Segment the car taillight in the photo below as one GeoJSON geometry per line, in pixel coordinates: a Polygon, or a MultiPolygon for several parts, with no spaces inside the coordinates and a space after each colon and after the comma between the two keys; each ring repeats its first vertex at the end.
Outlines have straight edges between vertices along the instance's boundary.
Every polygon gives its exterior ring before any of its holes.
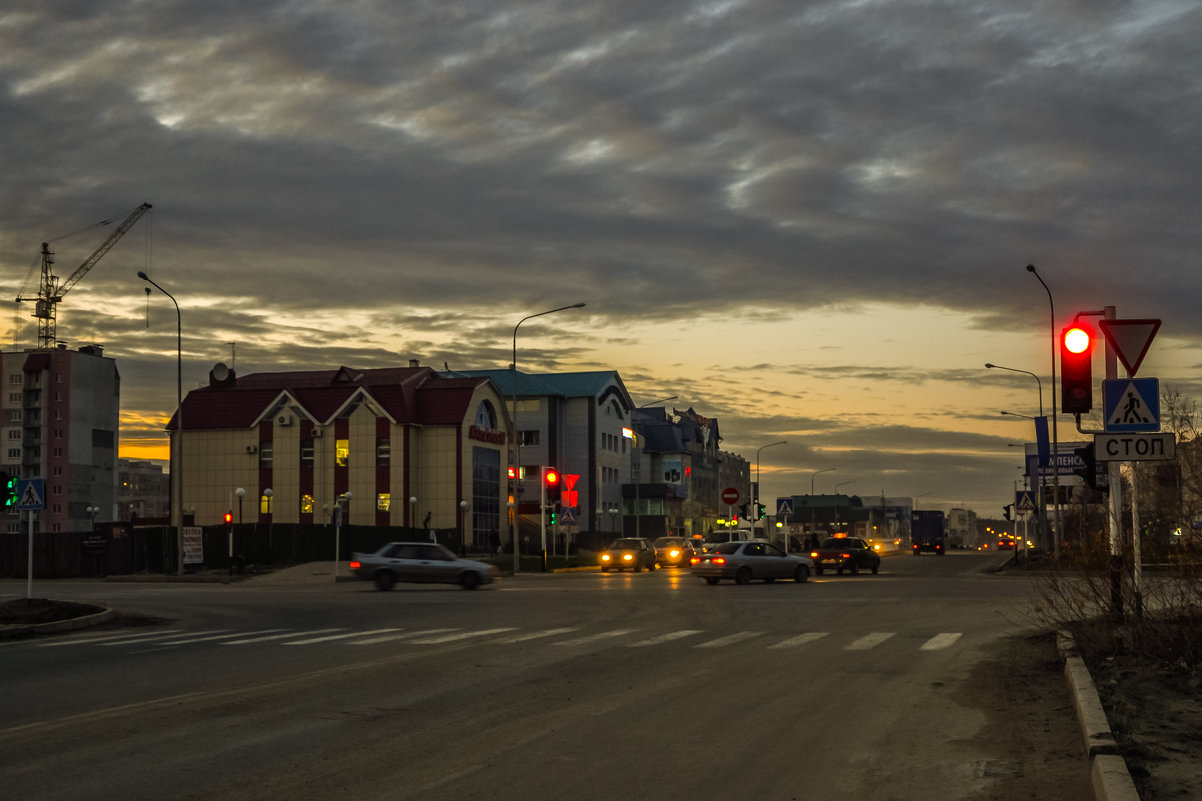
{"type": "Polygon", "coordinates": [[[357,561],[351,561],[349,564],[349,569],[356,570],[362,567],[361,562],[357,561]]]}
{"type": "Polygon", "coordinates": [[[711,563],[719,565],[725,564],[726,560],[722,557],[718,556],[711,559],[711,563]]]}
{"type": "Polygon", "coordinates": [[[841,558],[843,559],[847,559],[851,558],[851,554],[846,552],[841,554],[841,558]]]}
{"type": "Polygon", "coordinates": [[[690,564],[698,564],[702,561],[700,557],[696,556],[692,556],[694,557],[690,557],[690,564]]]}
{"type": "Polygon", "coordinates": [[[813,550],[810,554],[811,559],[812,558],[818,558],[818,552],[813,550]]]}

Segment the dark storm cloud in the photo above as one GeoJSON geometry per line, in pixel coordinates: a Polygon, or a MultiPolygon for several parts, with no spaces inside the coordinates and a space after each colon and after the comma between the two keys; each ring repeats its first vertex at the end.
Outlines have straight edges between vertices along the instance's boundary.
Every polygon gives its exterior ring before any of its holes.
{"type": "MultiPolygon", "coordinates": [[[[247,369],[406,362],[465,369],[508,364],[513,309],[542,308],[549,296],[588,300],[589,327],[621,341],[626,321],[688,321],[751,310],[906,304],[968,313],[980,330],[1045,330],[1043,291],[1022,268],[1037,263],[1063,309],[1121,304],[1127,315],[1165,317],[1181,347],[1196,347],[1202,326],[1194,307],[1202,290],[1199,132],[1202,12],[1193,2],[1097,3],[689,1],[591,3],[568,0],[298,2],[13,0],[0,11],[1,284],[15,297],[44,240],[52,240],[64,276],[105,236],[103,228],[59,241],[58,236],[148,200],[156,211],[101,262],[63,305],[64,339],[104,341],[121,360],[127,398],[139,394],[174,347],[172,307],[161,295],[146,299],[135,271],[144,269],[188,303],[184,350],[189,383],[199,382],[234,341],[247,369]]],[[[1012,388],[1023,378],[930,367],[849,364],[827,367],[772,365],[817,381],[972,382],[1012,388]]],[[[682,381],[615,364],[631,386],[670,386],[719,412],[768,425],[752,398],[728,398],[710,382],[728,366],[697,367],[682,381]]],[[[546,328],[542,345],[523,349],[523,369],[552,370],[585,347],[546,328]]],[[[907,432],[875,431],[914,444],[907,432]]]]}

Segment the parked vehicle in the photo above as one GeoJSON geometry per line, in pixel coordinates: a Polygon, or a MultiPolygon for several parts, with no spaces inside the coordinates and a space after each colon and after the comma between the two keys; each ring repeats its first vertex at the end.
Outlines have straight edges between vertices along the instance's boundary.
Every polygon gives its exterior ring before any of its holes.
{"type": "Polygon", "coordinates": [[[657,538],[654,542],[656,565],[661,566],[688,566],[690,558],[700,552],[700,543],[689,538],[683,537],[670,536],[657,538]]]}
{"type": "Polygon", "coordinates": [[[612,570],[620,571],[626,569],[638,572],[645,568],[649,570],[656,570],[656,551],[651,541],[645,538],[620,538],[599,554],[601,572],[608,572],[612,570]]]}
{"type": "Polygon", "coordinates": [[[946,525],[944,513],[939,510],[913,510],[911,517],[911,534],[912,552],[916,556],[925,551],[933,552],[942,556],[945,552],[946,525]]]}
{"type": "Polygon", "coordinates": [[[469,590],[494,581],[498,572],[495,566],[459,557],[443,545],[429,542],[392,542],[372,554],[354,553],[348,567],[357,578],[374,581],[377,590],[388,591],[398,582],[433,583],[453,583],[469,590]]]}
{"type": "Polygon", "coordinates": [[[881,557],[863,539],[854,537],[834,537],[825,540],[809,554],[813,562],[815,575],[822,575],[825,570],[834,569],[839,576],[846,571],[855,576],[863,569],[870,570],[874,575],[879,572],[881,557]]]}
{"type": "Polygon", "coordinates": [[[759,578],[770,584],[777,579],[792,579],[799,583],[807,581],[814,566],[812,561],[807,557],[789,554],[770,542],[757,540],[749,542],[732,541],[718,544],[713,550],[691,558],[691,572],[711,585],[716,585],[721,579],[733,579],[737,584],[744,585],[759,578]]]}
{"type": "Polygon", "coordinates": [[[703,552],[711,552],[715,550],[718,545],[730,542],[746,542],[752,539],[750,530],[745,529],[722,529],[714,530],[706,534],[702,544],[702,548],[703,552]]]}

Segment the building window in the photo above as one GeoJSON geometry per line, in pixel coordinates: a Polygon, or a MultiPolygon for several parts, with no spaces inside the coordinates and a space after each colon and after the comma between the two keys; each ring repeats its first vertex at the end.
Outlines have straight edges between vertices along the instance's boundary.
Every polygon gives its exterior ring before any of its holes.
{"type": "Polygon", "coordinates": [[[259,449],[259,459],[261,467],[270,467],[273,462],[273,441],[260,442],[259,449]]]}
{"type": "Polygon", "coordinates": [[[261,515],[271,515],[271,496],[265,494],[261,494],[259,502],[261,515]]]}
{"type": "Polygon", "coordinates": [[[302,439],[300,442],[300,462],[303,467],[312,467],[314,463],[314,439],[302,439]]]}
{"type": "Polygon", "coordinates": [[[21,393],[9,393],[9,402],[12,403],[17,404],[21,403],[22,399],[21,393]]]}
{"type": "Polygon", "coordinates": [[[519,439],[521,446],[525,447],[538,446],[540,443],[540,430],[523,430],[519,432],[519,439]]]}
{"type": "Polygon", "coordinates": [[[378,493],[377,498],[376,507],[377,511],[384,511],[386,512],[390,510],[391,501],[391,497],[390,493],[378,493]]]}
{"type": "Polygon", "coordinates": [[[22,439],[22,433],[21,429],[13,428],[8,429],[8,440],[18,440],[22,439]]]}
{"type": "Polygon", "coordinates": [[[21,456],[21,449],[17,448],[16,449],[10,448],[7,452],[8,458],[13,459],[19,459],[21,456]]]}
{"type": "Polygon", "coordinates": [[[490,429],[497,429],[496,418],[496,412],[491,402],[484,400],[477,407],[475,418],[475,423],[479,428],[490,429]]]}
{"type": "Polygon", "coordinates": [[[337,439],[335,447],[336,463],[336,467],[347,467],[349,462],[349,440],[345,439],[337,439]]]}
{"type": "Polygon", "coordinates": [[[301,497],[300,504],[300,510],[301,514],[313,514],[315,503],[314,498],[310,495],[306,494],[301,497]]]}
{"type": "Polygon", "coordinates": [[[15,385],[21,385],[23,382],[23,376],[21,373],[18,373],[10,375],[10,384],[15,385]]]}
{"type": "Polygon", "coordinates": [[[377,438],[376,443],[376,465],[381,466],[386,465],[390,463],[390,440],[387,438],[377,438]]]}

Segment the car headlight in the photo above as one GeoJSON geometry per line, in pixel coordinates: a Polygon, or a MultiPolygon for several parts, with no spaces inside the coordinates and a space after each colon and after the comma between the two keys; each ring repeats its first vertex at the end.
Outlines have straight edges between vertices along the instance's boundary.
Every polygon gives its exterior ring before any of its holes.
{"type": "Polygon", "coordinates": [[[632,561],[635,556],[631,553],[625,553],[622,555],[623,561],[632,561]]]}
{"type": "Polygon", "coordinates": [[[670,550],[669,554],[671,558],[675,558],[679,556],[681,552],[678,550],[670,550]]]}
{"type": "Polygon", "coordinates": [[[612,558],[610,554],[606,553],[602,554],[600,558],[602,562],[609,562],[612,558]]]}

